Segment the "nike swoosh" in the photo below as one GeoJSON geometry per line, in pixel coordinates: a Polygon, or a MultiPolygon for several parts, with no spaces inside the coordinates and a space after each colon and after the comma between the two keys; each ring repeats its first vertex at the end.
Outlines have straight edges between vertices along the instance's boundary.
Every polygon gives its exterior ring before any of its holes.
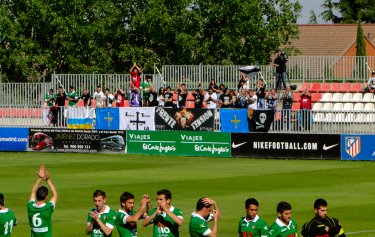
{"type": "Polygon", "coordinates": [[[323,150],[328,150],[338,145],[340,144],[335,144],[330,146],[326,146],[326,144],[323,145],[323,150]]]}
{"type": "Polygon", "coordinates": [[[232,148],[237,148],[247,143],[248,142],[239,143],[241,144],[236,144],[233,142],[232,144],[232,148]]]}

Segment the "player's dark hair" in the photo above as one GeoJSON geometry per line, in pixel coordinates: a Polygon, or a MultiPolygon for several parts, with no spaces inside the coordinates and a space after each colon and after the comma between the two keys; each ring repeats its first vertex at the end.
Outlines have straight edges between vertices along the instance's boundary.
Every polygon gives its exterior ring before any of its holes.
{"type": "Polygon", "coordinates": [[[74,89],[74,86],[71,86],[68,88],[73,89],[74,89]]]}
{"type": "Polygon", "coordinates": [[[124,204],[127,200],[131,199],[134,199],[135,198],[133,194],[128,192],[124,192],[120,197],[120,204],[121,206],[123,202],[124,204]]]}
{"type": "Polygon", "coordinates": [[[319,198],[315,200],[314,205],[314,209],[319,209],[321,207],[327,207],[328,205],[328,204],[324,199],[320,198],[319,198]]]}
{"type": "Polygon", "coordinates": [[[259,207],[259,205],[258,201],[254,198],[248,198],[245,202],[245,207],[246,209],[249,208],[250,205],[255,205],[255,206],[259,207]]]}
{"type": "Polygon", "coordinates": [[[146,75],[146,79],[151,79],[152,81],[152,76],[150,75],[146,75]]]}
{"type": "Polygon", "coordinates": [[[157,195],[164,195],[166,199],[172,199],[172,194],[169,190],[165,189],[163,189],[158,191],[157,190],[157,195]]]}
{"type": "Polygon", "coordinates": [[[101,196],[104,198],[106,198],[106,193],[102,190],[96,190],[93,194],[93,198],[101,196]]]}
{"type": "Polygon", "coordinates": [[[104,88],[106,89],[104,90],[109,92],[110,91],[109,88],[104,88]]]}
{"type": "Polygon", "coordinates": [[[203,199],[206,197],[204,197],[200,198],[197,202],[196,207],[196,211],[202,210],[204,207],[209,207],[212,205],[205,203],[204,203],[203,199]]]}
{"type": "Polygon", "coordinates": [[[1,192],[0,195],[0,206],[4,206],[4,196],[1,192]]]}
{"type": "Polygon", "coordinates": [[[292,207],[288,202],[282,201],[278,203],[277,208],[277,213],[283,213],[283,212],[288,210],[292,210],[292,207]]]}
{"type": "Polygon", "coordinates": [[[44,186],[41,186],[37,189],[36,196],[37,201],[41,201],[45,200],[48,194],[48,188],[44,186]]]}
{"type": "Polygon", "coordinates": [[[101,88],[101,86],[99,85],[97,85],[97,88],[101,88]]]}

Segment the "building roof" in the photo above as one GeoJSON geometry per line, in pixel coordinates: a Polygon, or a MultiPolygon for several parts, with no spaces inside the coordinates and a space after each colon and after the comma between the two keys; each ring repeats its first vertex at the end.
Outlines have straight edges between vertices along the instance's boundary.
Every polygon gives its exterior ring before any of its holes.
{"type": "MultiPolygon", "coordinates": [[[[313,24],[309,25],[299,25],[299,39],[295,39],[291,41],[291,46],[298,49],[303,56],[317,56],[321,55],[328,56],[343,56],[349,49],[352,45],[356,43],[357,24],[313,24]]],[[[367,37],[371,44],[375,46],[375,24],[363,24],[364,36],[367,37]]]]}

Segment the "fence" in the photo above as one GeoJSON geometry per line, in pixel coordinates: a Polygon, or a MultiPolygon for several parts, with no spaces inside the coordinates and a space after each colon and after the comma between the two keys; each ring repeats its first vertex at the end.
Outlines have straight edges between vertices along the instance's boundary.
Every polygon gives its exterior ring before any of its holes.
{"type": "Polygon", "coordinates": [[[5,107],[9,106],[18,107],[22,107],[26,106],[31,107],[40,107],[43,102],[43,98],[46,92],[52,87],[52,83],[0,83],[0,106],[5,107]]]}
{"type": "MultiPolygon", "coordinates": [[[[347,111],[321,110],[317,111],[307,110],[296,111],[292,110],[278,110],[275,114],[274,121],[269,132],[272,133],[282,133],[289,132],[293,133],[332,134],[372,134],[375,129],[375,111],[363,111],[347,111]]],[[[4,108],[0,109],[0,127],[67,127],[66,109],[64,107],[56,108],[53,112],[50,107],[31,107],[27,108],[4,108]]],[[[220,116],[216,116],[215,123],[215,131],[220,132],[220,116]]]]}

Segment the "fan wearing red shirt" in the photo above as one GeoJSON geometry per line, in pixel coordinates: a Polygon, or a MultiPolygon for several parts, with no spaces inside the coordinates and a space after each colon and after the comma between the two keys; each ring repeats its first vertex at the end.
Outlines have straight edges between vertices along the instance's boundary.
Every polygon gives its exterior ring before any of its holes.
{"type": "Polygon", "coordinates": [[[131,83],[133,88],[133,86],[139,88],[141,84],[141,78],[140,76],[142,72],[142,67],[139,67],[135,62],[130,70],[131,78],[131,83]]]}

